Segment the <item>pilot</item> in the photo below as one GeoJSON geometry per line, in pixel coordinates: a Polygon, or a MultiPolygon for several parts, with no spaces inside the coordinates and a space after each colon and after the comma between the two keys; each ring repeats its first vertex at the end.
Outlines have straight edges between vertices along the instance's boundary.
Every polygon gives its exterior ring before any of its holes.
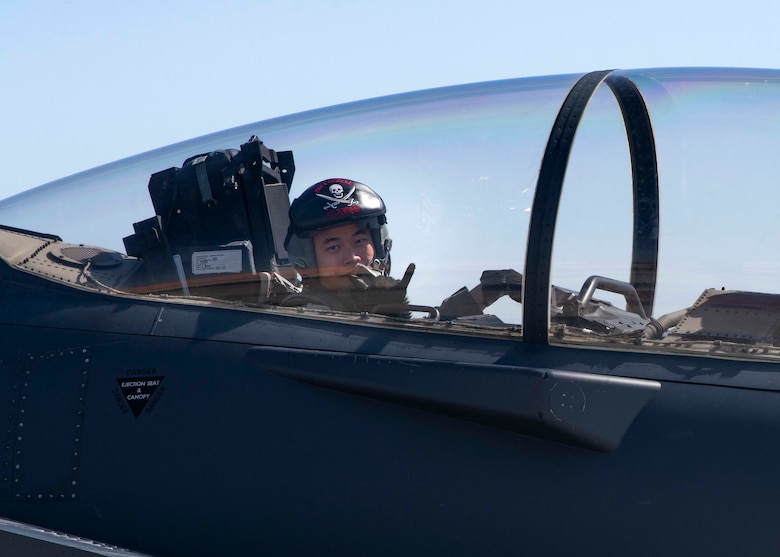
{"type": "Polygon", "coordinates": [[[312,185],[292,202],[289,213],[290,223],[285,244],[291,264],[302,277],[302,292],[287,297],[281,304],[323,306],[335,310],[380,313],[393,316],[408,317],[406,293],[406,288],[414,270],[414,265],[410,265],[401,281],[389,277],[391,240],[388,236],[385,205],[381,197],[365,184],[343,178],[331,178],[312,185]]]}

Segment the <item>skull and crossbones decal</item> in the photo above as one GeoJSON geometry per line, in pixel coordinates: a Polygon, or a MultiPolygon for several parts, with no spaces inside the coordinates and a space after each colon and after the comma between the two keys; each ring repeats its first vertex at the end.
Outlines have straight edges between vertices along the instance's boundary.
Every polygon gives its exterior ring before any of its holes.
{"type": "Polygon", "coordinates": [[[344,185],[337,183],[329,185],[328,189],[329,195],[321,193],[316,193],[317,196],[329,202],[324,205],[323,210],[331,210],[336,208],[340,205],[352,206],[358,203],[358,200],[352,198],[352,196],[355,191],[355,186],[352,186],[349,190],[345,192],[344,185]]]}

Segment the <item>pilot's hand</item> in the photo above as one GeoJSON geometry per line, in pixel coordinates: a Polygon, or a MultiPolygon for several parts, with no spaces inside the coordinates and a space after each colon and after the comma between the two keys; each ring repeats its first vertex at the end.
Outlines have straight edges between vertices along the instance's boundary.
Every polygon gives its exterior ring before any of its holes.
{"type": "Polygon", "coordinates": [[[357,289],[362,290],[373,288],[401,288],[405,291],[412,277],[415,270],[415,266],[413,263],[408,266],[402,279],[398,280],[385,276],[381,273],[362,264],[355,265],[355,273],[350,277],[353,284],[357,289]]]}
{"type": "Polygon", "coordinates": [[[364,290],[372,287],[373,284],[377,279],[382,277],[382,273],[362,264],[356,264],[354,273],[350,277],[352,283],[355,288],[360,290],[364,290]]]}
{"type": "Polygon", "coordinates": [[[356,273],[350,277],[355,289],[353,294],[356,304],[361,310],[370,311],[377,306],[407,304],[406,290],[416,267],[413,263],[409,265],[402,279],[398,280],[381,274],[359,263],[356,267],[356,273]]]}

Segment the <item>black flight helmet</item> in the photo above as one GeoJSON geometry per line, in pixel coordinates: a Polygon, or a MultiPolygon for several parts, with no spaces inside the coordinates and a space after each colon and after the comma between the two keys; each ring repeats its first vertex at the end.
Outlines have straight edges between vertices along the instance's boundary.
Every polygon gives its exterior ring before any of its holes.
{"type": "Polygon", "coordinates": [[[375,259],[369,266],[388,275],[390,264],[389,253],[391,244],[386,227],[385,205],[381,197],[365,184],[351,180],[339,178],[331,178],[317,183],[311,186],[292,202],[289,213],[290,223],[285,243],[290,262],[297,270],[314,269],[317,265],[312,237],[313,233],[342,224],[355,223],[369,230],[375,252],[375,259]]]}

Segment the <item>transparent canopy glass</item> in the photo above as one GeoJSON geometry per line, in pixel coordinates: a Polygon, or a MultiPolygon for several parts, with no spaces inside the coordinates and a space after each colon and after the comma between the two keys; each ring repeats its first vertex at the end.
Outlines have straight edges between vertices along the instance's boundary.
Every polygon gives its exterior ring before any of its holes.
{"type": "MultiPolygon", "coordinates": [[[[272,150],[293,152],[295,164],[290,201],[312,184],[328,177],[344,177],[368,184],[385,199],[392,250],[393,275],[400,276],[411,262],[417,267],[407,291],[411,303],[435,308],[461,287],[474,288],[484,270],[515,270],[522,274],[542,262],[527,260],[530,219],[541,165],[564,100],[581,75],[565,75],[465,85],[380,98],[258,122],[176,144],[55,181],[0,202],[0,225],[58,235],[66,243],[98,246],[124,254],[123,238],[133,233],[133,224],[155,215],[147,187],[151,174],[181,164],[187,157],[220,149],[237,148],[255,134],[272,150]]],[[[675,68],[619,71],[612,74],[629,80],[640,92],[652,125],[659,193],[658,264],[651,318],[691,307],[707,288],[773,294],[778,292],[780,228],[777,224],[777,170],[774,163],[780,144],[780,72],[767,70],[675,68]]],[[[594,274],[630,284],[634,218],[631,153],[621,105],[604,84],[597,87],[579,123],[567,165],[554,234],[554,246],[550,263],[551,294],[577,293],[594,274]]],[[[504,297],[486,310],[508,326],[522,325],[523,311],[518,299],[504,297]]],[[[605,288],[596,297],[622,309],[627,303],[621,289],[605,288]]],[[[557,320],[554,300],[550,314],[551,334],[557,320]]]]}

